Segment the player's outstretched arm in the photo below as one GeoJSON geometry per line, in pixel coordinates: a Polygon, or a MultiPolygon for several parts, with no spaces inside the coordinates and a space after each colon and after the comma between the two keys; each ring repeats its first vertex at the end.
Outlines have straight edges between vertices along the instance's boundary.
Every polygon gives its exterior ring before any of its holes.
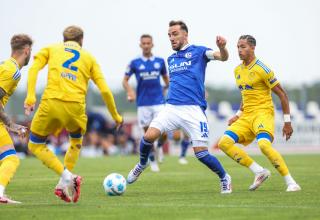
{"type": "Polygon", "coordinates": [[[130,76],[126,75],[125,75],[122,82],[123,87],[126,91],[127,93],[127,100],[130,102],[134,102],[136,99],[136,95],[134,91],[131,86],[130,87],[128,80],[129,82],[130,76]]]}
{"type": "Polygon", "coordinates": [[[279,97],[281,104],[284,117],[283,136],[287,137],[286,138],[286,140],[290,139],[291,135],[292,135],[293,131],[291,124],[290,113],[289,100],[287,95],[283,88],[282,88],[280,84],[278,84],[272,88],[272,91],[279,97]]]}
{"type": "Polygon", "coordinates": [[[113,95],[111,91],[103,78],[101,78],[94,81],[101,93],[103,99],[112,117],[117,124],[119,123],[120,125],[123,121],[122,116],[118,113],[113,95]]]}
{"type": "Polygon", "coordinates": [[[216,39],[216,45],[218,46],[219,50],[219,51],[214,52],[213,55],[215,60],[225,61],[228,60],[229,55],[227,50],[226,47],[226,39],[221,36],[217,36],[216,39]]]}
{"type": "Polygon", "coordinates": [[[47,64],[49,53],[48,48],[43,48],[39,53],[35,55],[33,63],[28,73],[27,93],[27,95],[24,104],[25,113],[28,117],[31,113],[34,109],[36,101],[36,87],[37,77],[40,70],[47,64]]]}
{"type": "Polygon", "coordinates": [[[93,64],[91,72],[91,78],[93,81],[97,86],[100,91],[102,98],[106,105],[112,117],[116,123],[117,124],[117,128],[120,127],[123,122],[122,116],[118,113],[113,95],[106,82],[103,75],[99,65],[98,64],[95,60],[93,57],[93,64]]]}

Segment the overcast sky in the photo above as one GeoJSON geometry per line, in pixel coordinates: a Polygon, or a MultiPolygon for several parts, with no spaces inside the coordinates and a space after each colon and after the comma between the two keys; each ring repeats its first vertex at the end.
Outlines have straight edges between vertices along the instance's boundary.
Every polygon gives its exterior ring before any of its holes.
{"type": "MultiPolygon", "coordinates": [[[[236,85],[233,76],[233,68],[240,63],[236,46],[239,35],[250,34],[257,38],[256,55],[274,70],[278,79],[284,84],[299,85],[320,80],[320,71],[318,67],[320,60],[320,1],[313,0],[215,0],[83,0],[1,0],[0,24],[2,30],[0,36],[0,61],[10,57],[10,38],[17,33],[28,33],[34,40],[33,54],[46,45],[62,41],[62,32],[65,27],[71,25],[79,25],[84,29],[85,35],[83,47],[88,50],[96,57],[102,68],[108,84],[114,91],[122,89],[121,82],[128,62],[141,53],[139,46],[139,38],[142,33],[150,33],[154,38],[154,54],[166,58],[172,53],[167,34],[169,20],[181,19],[185,21],[189,28],[189,42],[197,45],[201,45],[217,49],[215,42],[216,35],[226,36],[230,59],[226,62],[212,62],[208,65],[206,77],[206,84],[211,86],[232,88],[236,85]]],[[[22,69],[22,77],[18,89],[25,90],[29,65],[22,69]]],[[[39,74],[38,83],[39,88],[45,86],[47,73],[45,69],[39,74]]]]}

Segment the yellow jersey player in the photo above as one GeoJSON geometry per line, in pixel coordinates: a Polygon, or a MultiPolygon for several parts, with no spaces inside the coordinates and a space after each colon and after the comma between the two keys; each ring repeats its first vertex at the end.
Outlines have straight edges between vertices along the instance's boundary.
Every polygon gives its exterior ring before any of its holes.
{"type": "Polygon", "coordinates": [[[13,123],[8,116],[4,113],[4,107],[8,101],[10,97],[14,92],[21,77],[20,71],[22,67],[28,64],[31,55],[32,39],[28,35],[22,34],[14,35],[11,40],[11,50],[12,48],[11,58],[8,59],[0,64],[0,204],[7,203],[21,203],[10,199],[4,195],[5,188],[15,173],[17,168],[19,165],[19,158],[17,157],[13,142],[7,130],[18,134],[19,136],[24,137],[27,131],[26,127],[13,123]]]}
{"type": "Polygon", "coordinates": [[[240,37],[237,45],[239,56],[243,63],[236,67],[234,73],[237,85],[241,92],[242,98],[241,108],[234,117],[229,120],[229,127],[220,140],[218,144],[219,148],[234,160],[240,164],[249,168],[256,175],[253,183],[248,190],[256,190],[270,175],[270,171],[262,167],[258,164],[244,151],[233,144],[240,143],[246,145],[250,144],[256,137],[258,145],[264,155],[266,155],[272,164],[284,178],[287,185],[287,191],[289,192],[302,190],[298,184],[297,184],[290,174],[286,164],[282,157],[272,146],[272,142],[274,138],[274,108],[272,100],[271,92],[274,92],[280,99],[284,116],[283,134],[287,140],[291,137],[293,130],[291,125],[289,103],[287,95],[276,78],[273,71],[261,61],[255,57],[254,51],[256,44],[255,38],[249,35],[244,35],[240,37]]]}
{"type": "Polygon", "coordinates": [[[118,128],[122,123],[122,117],[118,114],[113,96],[105,81],[101,70],[94,57],[88,52],[82,48],[83,38],[83,32],[81,28],[76,26],[68,26],[63,33],[64,42],[48,46],[42,49],[34,56],[34,60],[28,74],[28,90],[25,102],[25,112],[27,116],[33,111],[36,101],[36,94],[35,90],[38,72],[48,63],[48,82],[37,110],[32,121],[30,131],[30,137],[28,145],[29,150],[48,167],[53,170],[61,177],[55,189],[55,195],[66,202],[77,202],[79,198],[80,194],[81,177],[71,173],[78,159],[82,142],[82,136],[86,131],[87,118],[85,110],[85,98],[87,93],[88,83],[90,79],[96,84],[100,91],[103,99],[118,128]],[[62,128],[66,128],[70,136],[70,145],[64,159],[64,165],[59,160],[46,146],[46,139],[48,135],[53,134],[62,128]]]}

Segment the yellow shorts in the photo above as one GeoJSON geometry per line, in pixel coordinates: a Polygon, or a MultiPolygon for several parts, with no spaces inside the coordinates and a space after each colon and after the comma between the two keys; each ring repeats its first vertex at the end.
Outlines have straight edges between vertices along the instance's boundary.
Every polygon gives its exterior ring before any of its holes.
{"type": "Polygon", "coordinates": [[[6,126],[2,123],[0,123],[0,147],[6,146],[9,145],[13,145],[13,142],[11,137],[6,128],[6,126]]]}
{"type": "Polygon", "coordinates": [[[234,134],[234,137],[232,137],[235,141],[236,142],[241,144],[246,145],[250,144],[256,137],[259,133],[264,132],[268,133],[273,141],[275,125],[274,124],[274,114],[269,112],[259,112],[253,114],[245,113],[235,122],[230,126],[228,128],[225,134],[227,133],[228,135],[228,131],[229,131],[233,132],[228,136],[233,136],[234,134]]]}
{"type": "Polygon", "coordinates": [[[45,99],[40,101],[41,102],[35,114],[31,124],[31,132],[37,135],[43,136],[47,136],[51,134],[55,134],[59,131],[64,128],[69,132],[73,132],[78,131],[80,128],[83,135],[86,131],[87,122],[87,118],[85,110],[85,104],[76,102],[68,102],[57,99],[45,99]]]}

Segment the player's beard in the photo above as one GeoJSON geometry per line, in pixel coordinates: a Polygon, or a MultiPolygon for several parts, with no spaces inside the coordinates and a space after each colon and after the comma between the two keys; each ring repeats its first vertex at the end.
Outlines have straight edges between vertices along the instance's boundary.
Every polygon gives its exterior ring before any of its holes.
{"type": "Polygon", "coordinates": [[[24,66],[28,65],[29,61],[30,61],[31,53],[29,53],[29,55],[25,58],[24,65],[24,66]]]}
{"type": "Polygon", "coordinates": [[[178,46],[174,47],[174,46],[172,43],[172,48],[174,51],[178,51],[182,48],[182,44],[181,43],[179,44],[175,44],[178,46]]]}

